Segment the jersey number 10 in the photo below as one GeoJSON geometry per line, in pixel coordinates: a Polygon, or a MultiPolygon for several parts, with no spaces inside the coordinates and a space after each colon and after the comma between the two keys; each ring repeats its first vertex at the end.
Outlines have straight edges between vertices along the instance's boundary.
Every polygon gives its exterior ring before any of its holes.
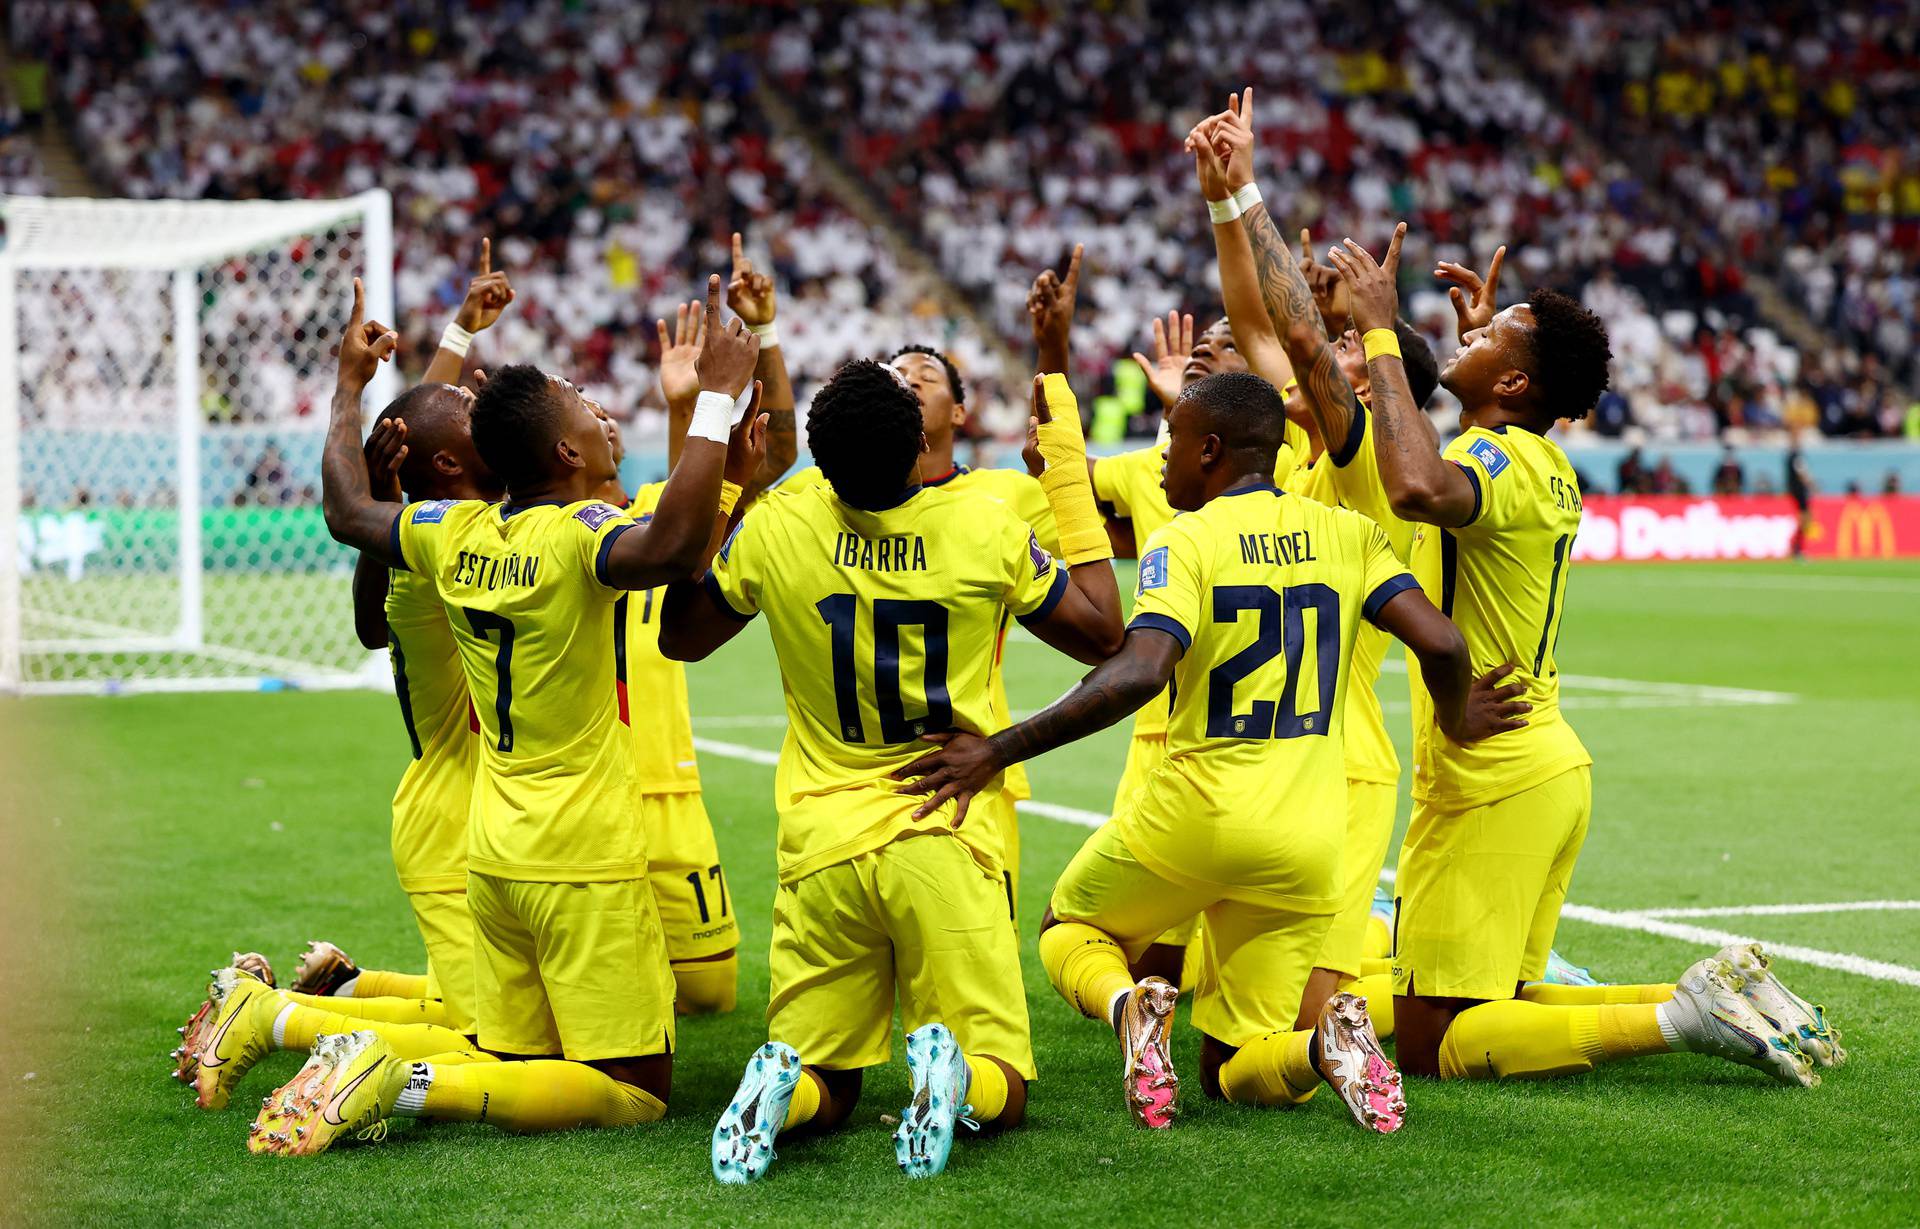
{"type": "Polygon", "coordinates": [[[1308,583],[1279,590],[1263,585],[1216,586],[1213,590],[1213,617],[1215,624],[1237,624],[1247,612],[1257,613],[1255,642],[1215,667],[1208,675],[1206,736],[1210,738],[1261,739],[1327,735],[1337,689],[1341,625],[1339,593],[1323,583],[1308,583]],[[1284,655],[1286,671],[1279,699],[1255,699],[1249,712],[1235,712],[1234,687],[1280,655],[1284,655]],[[1296,694],[1305,648],[1305,612],[1314,610],[1317,707],[1308,713],[1298,712],[1296,694]]]}
{"type": "MultiPolygon", "coordinates": [[[[882,599],[873,600],[874,656],[871,678],[875,707],[881,719],[880,742],[891,744],[910,742],[925,733],[948,730],[952,725],[952,711],[948,687],[948,610],[935,601],[920,599],[882,599]],[[922,629],[924,648],[924,689],[926,716],[911,721],[906,717],[901,692],[901,628],[916,625],[922,629]]],[[[834,594],[818,602],[815,607],[830,630],[832,668],[840,738],[849,743],[868,742],[860,709],[855,647],[858,606],[854,593],[834,594]]]]}

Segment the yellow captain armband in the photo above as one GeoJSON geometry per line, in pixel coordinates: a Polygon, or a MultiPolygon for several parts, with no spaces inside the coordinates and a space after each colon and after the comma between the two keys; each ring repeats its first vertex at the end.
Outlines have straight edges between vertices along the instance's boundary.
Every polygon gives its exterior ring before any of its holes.
{"type": "Polygon", "coordinates": [[[743,493],[743,488],[739,485],[723,479],[719,496],[717,516],[730,516],[737,506],[743,493]]]}
{"type": "Polygon", "coordinates": [[[1365,358],[1369,361],[1382,356],[1403,357],[1396,331],[1389,328],[1376,328],[1367,331],[1363,338],[1365,358]]]}

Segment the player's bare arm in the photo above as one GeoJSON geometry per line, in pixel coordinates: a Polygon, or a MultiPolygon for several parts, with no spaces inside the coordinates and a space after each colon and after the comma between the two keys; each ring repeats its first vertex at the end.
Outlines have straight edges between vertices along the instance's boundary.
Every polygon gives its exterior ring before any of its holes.
{"type": "Polygon", "coordinates": [[[1121,721],[1163,692],[1185,650],[1176,637],[1159,629],[1143,628],[1129,632],[1119,652],[1100,664],[1065,695],[1028,719],[986,738],[963,732],[926,735],[927,740],[941,745],[893,773],[901,792],[933,795],[915,812],[916,819],[928,815],[950,799],[959,799],[958,817],[964,817],[967,802],[1007,767],[1088,736],[1121,721]]]}
{"type": "Polygon", "coordinates": [[[404,561],[396,556],[393,529],[403,503],[375,498],[363,448],[360,423],[362,394],[381,363],[391,358],[398,343],[398,335],[386,325],[365,319],[364,292],[360,279],[355,278],[352,311],[339,348],[337,380],[322,457],[323,512],[330,536],[386,564],[404,566],[404,561]]]}
{"type": "MultiPolygon", "coordinates": [[[[1232,330],[1234,343],[1252,371],[1278,388],[1284,388],[1293,377],[1292,367],[1264,305],[1251,245],[1237,218],[1212,224],[1224,305],[1232,330]]],[[[1185,146],[1193,154],[1202,197],[1210,203],[1231,197],[1225,162],[1200,127],[1189,135],[1185,146]]]]}
{"type": "MultiPolygon", "coordinates": [[[[1473,517],[1477,500],[1472,480],[1434,447],[1431,425],[1415,402],[1397,346],[1382,351],[1370,346],[1368,364],[1374,420],[1374,444],[1382,480],[1395,513],[1405,519],[1450,527],[1463,525],[1473,517]]],[[[1365,336],[1378,329],[1393,330],[1397,309],[1397,270],[1399,247],[1406,226],[1397,227],[1384,268],[1351,239],[1329,250],[1328,258],[1348,286],[1355,325],[1365,336]]]]}
{"type": "Polygon", "coordinates": [[[1077,299],[1077,290],[1084,245],[1075,244],[1064,278],[1050,268],[1043,270],[1035,279],[1027,298],[1027,309],[1038,358],[1036,370],[1042,373],[1067,373],[1069,368],[1071,325],[1077,299]]]}
{"type": "MultiPolygon", "coordinates": [[[[365,648],[377,650],[387,646],[388,640],[385,606],[389,586],[390,570],[385,564],[363,553],[357,557],[351,588],[356,636],[365,648]]],[[[382,418],[369,434],[364,450],[374,498],[385,501],[404,503],[399,471],[408,453],[406,423],[400,419],[382,418]]]]}
{"type": "MultiPolygon", "coordinates": [[[[709,425],[702,435],[698,408],[695,417],[695,430],[673,470],[650,523],[623,532],[608,550],[606,571],[610,584],[635,591],[690,577],[701,565],[712,540],[722,478],[731,453],[739,464],[750,477],[765,451],[765,422],[758,410],[758,386],[747,412],[746,431],[720,435],[720,427],[709,425]]],[[[702,397],[713,395],[731,402],[749,387],[758,356],[759,340],[739,319],[720,324],[721,279],[716,275],[709,277],[704,339],[698,365],[702,397]]],[[[730,410],[716,409],[724,421],[730,410]]]]}
{"type": "MultiPolygon", "coordinates": [[[[1311,289],[1263,202],[1255,201],[1238,218],[1252,251],[1262,303],[1279,337],[1322,441],[1346,440],[1355,414],[1363,412],[1338,366],[1311,289]]],[[[1199,131],[1211,134],[1217,151],[1224,151],[1229,193],[1253,183],[1254,130],[1252,124],[1251,87],[1232,98],[1227,111],[1204,120],[1199,131]]]]}
{"type": "Polygon", "coordinates": [[[423,383],[460,384],[470,344],[474,335],[492,326],[515,296],[505,271],[492,269],[490,238],[482,238],[475,272],[451,327],[444,334],[423,378],[423,383]]]}
{"type": "Polygon", "coordinates": [[[753,377],[763,385],[761,410],[768,419],[765,453],[758,470],[743,486],[741,508],[785,474],[798,457],[794,391],[774,326],[777,307],[776,289],[771,275],[757,271],[744,252],[741,233],[732,233],[732,269],[727,291],[727,305],[762,341],[753,377]]]}

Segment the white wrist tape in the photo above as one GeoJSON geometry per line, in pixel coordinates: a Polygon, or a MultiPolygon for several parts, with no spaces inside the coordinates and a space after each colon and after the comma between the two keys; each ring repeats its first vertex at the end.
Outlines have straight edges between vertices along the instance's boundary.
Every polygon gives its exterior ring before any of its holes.
{"type": "Polygon", "coordinates": [[[440,339],[439,348],[451,351],[464,358],[469,350],[476,335],[451,321],[446,327],[440,339]]]}
{"type": "Polygon", "coordinates": [[[776,322],[771,321],[765,324],[747,326],[748,331],[759,337],[762,350],[779,346],[776,322]]]}
{"type": "Polygon", "coordinates": [[[1233,193],[1232,200],[1237,214],[1241,214],[1263,199],[1257,184],[1249,183],[1233,193]]]}
{"type": "Polygon", "coordinates": [[[735,398],[719,391],[703,390],[697,396],[687,438],[701,438],[723,445],[727,444],[736,409],[735,398]]]}
{"type": "Polygon", "coordinates": [[[1239,217],[1242,211],[1234,199],[1231,197],[1220,200],[1208,200],[1206,203],[1211,223],[1220,224],[1233,221],[1239,217]]]}

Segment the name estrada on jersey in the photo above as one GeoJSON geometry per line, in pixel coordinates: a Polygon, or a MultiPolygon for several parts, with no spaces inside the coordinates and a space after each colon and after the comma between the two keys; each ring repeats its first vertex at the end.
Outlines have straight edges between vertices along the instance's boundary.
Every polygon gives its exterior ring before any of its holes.
{"type": "MultiPolygon", "coordinates": [[[[948,488],[915,488],[892,508],[872,512],[843,504],[827,485],[807,485],[751,507],[717,558],[705,583],[720,608],[744,620],[765,612],[780,665],[789,721],[776,773],[780,882],[787,883],[877,848],[915,829],[947,829],[952,809],[913,821],[920,798],[897,793],[889,774],[927,750],[919,735],[949,729],[998,730],[992,699],[993,662],[1005,612],[1024,619],[1043,617],[1058,602],[1068,583],[1065,570],[1038,543],[1030,526],[999,502],[948,488]]],[[[956,833],[987,872],[998,878],[1001,853],[993,826],[967,822],[956,833]]]]}
{"type": "Polygon", "coordinates": [[[1411,564],[1425,592],[1462,631],[1475,676],[1510,661],[1519,665],[1506,682],[1525,684],[1526,727],[1462,746],[1441,734],[1424,687],[1414,688],[1414,797],[1452,809],[1483,805],[1507,797],[1592,760],[1561,712],[1555,655],[1573,545],[1582,512],[1577,480],[1562,450],[1549,439],[1520,428],[1475,428],[1454,439],[1442,453],[1472,479],[1478,500],[1468,523],[1452,530],[1421,524],[1414,529],[1411,564]]]}
{"type": "Polygon", "coordinates": [[[477,724],[469,699],[468,686],[448,615],[432,578],[390,569],[385,611],[395,690],[413,754],[393,797],[392,854],[403,892],[465,891],[468,860],[468,832],[473,778],[478,758],[477,724]]]}
{"type": "Polygon", "coordinates": [[[1394,555],[1382,529],[1354,512],[1291,496],[1265,484],[1229,492],[1159,528],[1143,550],[1132,628],[1153,628],[1174,636],[1186,649],[1174,672],[1166,759],[1116,819],[1128,847],[1146,866],[1174,882],[1218,890],[1224,897],[1309,913],[1332,913],[1340,903],[1338,876],[1347,823],[1343,716],[1350,661],[1359,625],[1415,582],[1394,555]]]}
{"type": "Polygon", "coordinates": [[[432,579],[446,611],[481,727],[469,838],[469,867],[498,878],[558,882],[637,879],[645,874],[645,841],[637,810],[632,748],[622,721],[617,684],[616,602],[627,594],[606,582],[604,564],[611,543],[635,523],[619,509],[598,501],[513,506],[464,500],[408,504],[395,521],[395,556],[421,577],[432,579]]]}

